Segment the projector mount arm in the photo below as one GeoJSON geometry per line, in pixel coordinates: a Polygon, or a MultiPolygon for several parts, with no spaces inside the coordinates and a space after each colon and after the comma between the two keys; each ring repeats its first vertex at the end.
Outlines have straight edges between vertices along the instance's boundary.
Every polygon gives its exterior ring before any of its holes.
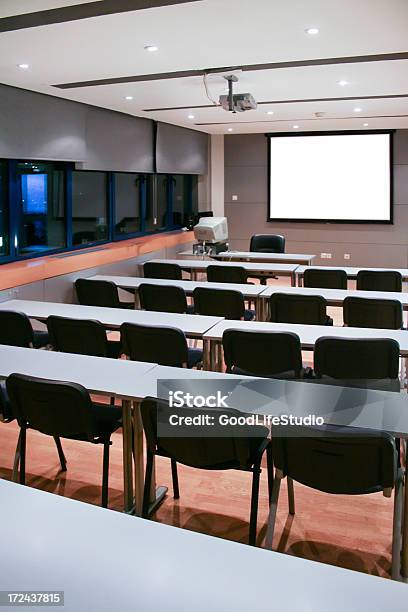
{"type": "Polygon", "coordinates": [[[236,112],[235,108],[234,107],[233,88],[233,84],[234,82],[238,82],[238,77],[234,75],[230,75],[223,77],[228,81],[229,103],[229,111],[235,114],[236,112]]]}

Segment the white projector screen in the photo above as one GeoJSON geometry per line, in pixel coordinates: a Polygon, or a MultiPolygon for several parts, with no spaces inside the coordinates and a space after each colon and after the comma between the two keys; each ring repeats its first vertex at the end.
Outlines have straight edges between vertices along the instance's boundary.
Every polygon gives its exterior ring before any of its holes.
{"type": "Polygon", "coordinates": [[[374,133],[370,132],[354,133],[329,133],[312,134],[269,135],[269,221],[286,221],[360,223],[392,223],[392,185],[391,170],[392,132],[374,133]]]}

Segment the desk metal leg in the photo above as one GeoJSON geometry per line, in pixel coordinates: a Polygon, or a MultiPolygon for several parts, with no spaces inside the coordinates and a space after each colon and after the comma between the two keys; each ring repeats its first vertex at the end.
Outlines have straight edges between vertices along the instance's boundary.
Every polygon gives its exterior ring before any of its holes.
{"type": "Polygon", "coordinates": [[[139,295],[137,287],[135,290],[134,297],[134,306],[136,310],[140,310],[141,306],[140,305],[140,300],[139,295]]]}
{"type": "Polygon", "coordinates": [[[212,367],[211,360],[211,341],[207,339],[203,339],[203,369],[209,371],[211,371],[212,367]]]}
{"type": "Polygon", "coordinates": [[[291,286],[294,287],[296,286],[296,274],[293,272],[291,275],[291,286]]]}
{"type": "Polygon", "coordinates": [[[124,484],[124,511],[127,513],[132,513],[134,500],[133,499],[133,478],[132,455],[132,428],[131,401],[127,400],[122,400],[122,424],[123,446],[123,462],[124,484]]]}
{"type": "Polygon", "coordinates": [[[155,464],[155,457],[153,460],[153,465],[151,485],[150,495],[149,514],[153,514],[157,509],[163,501],[168,491],[168,487],[162,485],[158,486],[156,485],[155,464]]]}

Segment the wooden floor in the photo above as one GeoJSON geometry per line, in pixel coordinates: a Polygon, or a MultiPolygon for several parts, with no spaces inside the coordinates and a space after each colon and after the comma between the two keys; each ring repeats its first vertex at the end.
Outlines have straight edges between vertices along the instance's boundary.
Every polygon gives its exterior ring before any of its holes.
{"type": "MultiPolygon", "coordinates": [[[[281,492],[274,543],[274,548],[281,552],[389,578],[391,559],[391,539],[393,502],[379,494],[367,496],[337,496],[320,493],[295,483],[296,516],[288,516],[286,486],[284,482],[281,492]]],[[[153,519],[174,526],[244,543],[247,542],[251,475],[237,471],[207,472],[179,466],[180,500],[173,500],[171,491],[153,519]]],[[[81,442],[63,441],[69,471],[61,473],[53,440],[36,432],[28,432],[27,485],[89,503],[99,504],[102,461],[102,448],[81,442]]],[[[123,502],[121,432],[114,434],[110,467],[109,507],[120,512],[123,502]]],[[[0,478],[10,479],[18,430],[17,425],[0,423],[0,478]]],[[[268,507],[266,473],[264,469],[261,482],[258,527],[258,546],[264,545],[268,507]]],[[[160,457],[157,462],[157,483],[171,487],[170,463],[160,457]]],[[[338,319],[341,309],[330,309],[330,314],[338,319]]]]}

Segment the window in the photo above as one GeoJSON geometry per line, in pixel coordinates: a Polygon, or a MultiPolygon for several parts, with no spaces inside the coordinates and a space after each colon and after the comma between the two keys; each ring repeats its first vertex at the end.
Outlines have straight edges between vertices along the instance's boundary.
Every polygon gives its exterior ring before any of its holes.
{"type": "Polygon", "coordinates": [[[108,226],[107,221],[108,215],[107,180],[107,174],[103,172],[83,171],[72,171],[72,243],[74,247],[83,244],[91,243],[108,239],[108,226]]]}
{"type": "Polygon", "coordinates": [[[183,226],[186,222],[187,218],[198,211],[198,185],[197,176],[193,175],[174,175],[171,177],[172,185],[172,225],[177,226],[183,226]]]}
{"type": "Polygon", "coordinates": [[[116,173],[113,178],[114,182],[115,206],[115,228],[114,233],[116,237],[137,233],[141,231],[141,205],[145,179],[144,175],[125,173],[116,173]]]}
{"type": "Polygon", "coordinates": [[[168,212],[169,190],[169,177],[166,175],[149,175],[147,182],[146,204],[145,227],[146,232],[164,229],[168,224],[168,212]]]}
{"type": "Polygon", "coordinates": [[[28,255],[32,253],[41,253],[66,247],[65,210],[65,176],[63,164],[44,162],[18,162],[16,167],[17,185],[17,190],[19,202],[18,212],[19,226],[18,237],[16,246],[18,255],[28,255]]]}
{"type": "Polygon", "coordinates": [[[3,161],[0,161],[0,258],[9,254],[8,222],[8,201],[7,178],[7,163],[3,161]]]}

